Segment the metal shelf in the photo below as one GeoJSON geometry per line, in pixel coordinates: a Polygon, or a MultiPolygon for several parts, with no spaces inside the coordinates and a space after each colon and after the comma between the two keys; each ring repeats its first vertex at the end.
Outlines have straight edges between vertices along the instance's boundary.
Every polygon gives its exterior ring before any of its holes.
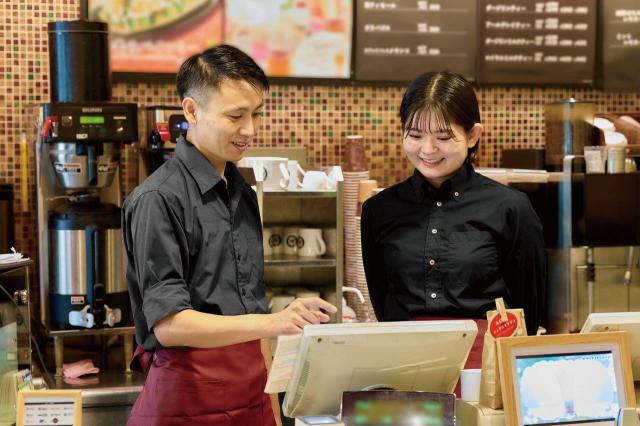
{"type": "Polygon", "coordinates": [[[298,198],[333,198],[337,197],[337,190],[332,190],[330,191],[264,191],[263,193],[264,197],[275,197],[298,198]]]}
{"type": "Polygon", "coordinates": [[[132,335],[135,334],[135,328],[132,326],[124,326],[120,327],[112,327],[84,329],[76,329],[54,330],[49,330],[49,335],[52,337],[64,337],[87,336],[99,335],[130,334],[132,335]]]}
{"type": "MultiPolygon", "coordinates": [[[[335,190],[301,191],[263,191],[263,182],[255,182],[257,199],[263,224],[274,224],[281,227],[290,224],[297,226],[310,226],[336,229],[336,255],[331,257],[307,258],[281,254],[265,256],[265,280],[269,287],[292,286],[305,288],[324,289],[329,302],[336,305],[338,312],[332,316],[331,322],[341,322],[342,312],[341,313],[342,288],[344,276],[343,248],[344,244],[343,193],[343,181],[338,181],[335,190]]],[[[276,155],[266,148],[265,156],[279,156],[293,158],[289,155],[276,155]]],[[[306,154],[302,160],[298,159],[301,164],[305,164],[306,154]]]]}
{"type": "Polygon", "coordinates": [[[277,255],[265,256],[265,266],[283,266],[316,267],[335,267],[337,263],[335,258],[326,258],[322,257],[314,258],[309,258],[280,254],[275,254],[277,255]]]}
{"type": "Polygon", "coordinates": [[[135,327],[131,326],[124,326],[120,327],[87,329],[50,330],[49,335],[54,339],[54,353],[56,368],[56,377],[60,377],[63,375],[64,339],[67,337],[106,335],[123,335],[123,351],[125,370],[126,375],[131,373],[130,364],[132,359],[134,347],[133,346],[134,341],[135,327]]]}

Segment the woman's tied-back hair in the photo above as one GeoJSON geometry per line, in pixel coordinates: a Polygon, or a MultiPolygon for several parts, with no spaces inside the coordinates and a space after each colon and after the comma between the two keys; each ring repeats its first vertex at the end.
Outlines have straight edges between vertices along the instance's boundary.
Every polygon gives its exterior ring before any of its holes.
{"type": "MultiPolygon", "coordinates": [[[[468,133],[476,123],[480,123],[480,115],[478,103],[473,87],[463,76],[447,71],[442,72],[428,72],[419,76],[410,84],[404,93],[400,108],[400,117],[404,136],[411,129],[422,131],[434,132],[441,131],[455,137],[451,128],[451,123],[459,125],[468,133]],[[438,127],[431,130],[432,122],[438,127]]],[[[470,148],[467,159],[471,160],[477,151],[479,142],[474,147],[470,148]]]]}
{"type": "Polygon", "coordinates": [[[201,100],[206,100],[206,96],[209,90],[218,89],[224,80],[246,81],[258,90],[266,91],[269,87],[269,82],[264,72],[252,58],[240,50],[232,46],[223,44],[207,49],[200,53],[195,54],[184,61],[179,70],[176,79],[177,92],[181,100],[189,96],[201,100]]]}

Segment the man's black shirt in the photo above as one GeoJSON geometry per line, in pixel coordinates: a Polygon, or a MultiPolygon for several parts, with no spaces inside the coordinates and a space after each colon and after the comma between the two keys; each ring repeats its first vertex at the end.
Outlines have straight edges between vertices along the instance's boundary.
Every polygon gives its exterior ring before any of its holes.
{"type": "Polygon", "coordinates": [[[149,351],[155,349],[159,344],[152,330],[155,323],[167,315],[186,309],[221,315],[234,315],[267,312],[263,272],[262,231],[256,194],[245,182],[234,165],[228,162],[225,168],[226,185],[210,162],[189,142],[181,137],[176,148],[176,156],[165,163],[131,193],[124,204],[122,227],[128,263],[127,278],[134,316],[137,342],[149,351]]]}
{"type": "Polygon", "coordinates": [[[494,298],[503,297],[510,308],[524,308],[528,332],[534,335],[540,322],[544,307],[546,267],[542,226],[526,195],[476,173],[470,164],[466,164],[438,189],[431,187],[417,169],[410,178],[383,191],[365,202],[362,212],[361,233],[364,266],[371,299],[377,318],[382,321],[407,320],[413,317],[423,316],[485,318],[485,312],[495,308],[494,298]]]}

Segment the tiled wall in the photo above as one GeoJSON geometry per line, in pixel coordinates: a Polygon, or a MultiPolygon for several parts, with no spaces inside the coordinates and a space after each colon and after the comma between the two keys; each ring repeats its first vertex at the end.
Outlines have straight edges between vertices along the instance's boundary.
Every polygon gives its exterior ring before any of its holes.
{"type": "MultiPolygon", "coordinates": [[[[402,152],[397,112],[403,89],[396,87],[376,87],[276,86],[269,92],[264,123],[257,142],[261,146],[307,146],[311,162],[317,164],[340,163],[344,136],[350,132],[364,135],[372,176],[385,185],[398,181],[410,172],[402,152]]],[[[78,19],[78,0],[0,0],[0,182],[15,184],[15,198],[17,248],[33,257],[37,257],[37,245],[35,229],[35,164],[33,143],[30,150],[28,165],[28,207],[22,212],[19,186],[23,184],[21,177],[19,143],[21,133],[25,133],[31,142],[35,137],[33,105],[48,101],[48,61],[46,23],[55,20],[78,19]]],[[[640,93],[604,93],[593,90],[560,88],[481,88],[478,93],[481,104],[481,112],[486,131],[479,148],[479,165],[484,166],[498,166],[501,148],[540,147],[544,146],[543,104],[572,96],[596,102],[598,111],[640,111],[640,93]]],[[[115,101],[137,102],[140,106],[178,103],[172,85],[131,84],[116,84],[113,91],[115,101]]]]}

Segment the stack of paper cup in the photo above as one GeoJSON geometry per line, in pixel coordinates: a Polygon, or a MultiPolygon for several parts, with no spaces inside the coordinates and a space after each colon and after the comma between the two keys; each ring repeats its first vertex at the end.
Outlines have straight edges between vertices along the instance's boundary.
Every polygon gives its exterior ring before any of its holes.
{"type": "MultiPolygon", "coordinates": [[[[367,171],[343,172],[344,178],[344,196],[343,203],[344,225],[345,259],[345,281],[344,285],[356,287],[359,266],[362,262],[362,256],[360,242],[360,230],[356,226],[356,221],[359,191],[360,182],[369,180],[370,175],[368,169],[367,171]]],[[[354,310],[358,309],[358,302],[356,297],[348,293],[347,298],[348,303],[354,310]]]]}

